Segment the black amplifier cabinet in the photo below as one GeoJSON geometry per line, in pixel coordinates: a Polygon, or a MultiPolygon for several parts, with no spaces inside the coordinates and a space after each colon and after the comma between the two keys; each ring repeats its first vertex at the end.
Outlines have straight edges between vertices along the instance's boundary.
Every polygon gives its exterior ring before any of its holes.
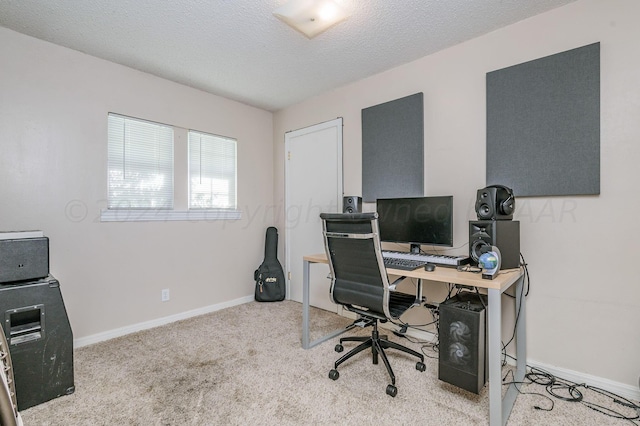
{"type": "MultiPolygon", "coordinates": [[[[25,238],[13,238],[5,239],[4,233],[0,233],[0,283],[14,283],[18,281],[33,280],[49,276],[49,242],[47,237],[25,238]]],[[[22,234],[20,232],[11,234],[22,234]]]]}
{"type": "Polygon", "coordinates": [[[470,292],[463,292],[447,300],[439,305],[439,358],[438,379],[457,386],[471,392],[478,394],[486,382],[488,369],[488,364],[486,341],[486,308],[487,300],[486,296],[470,292]]]}
{"type": "Polygon", "coordinates": [[[0,313],[12,360],[18,410],[23,410],[60,396],[73,393],[75,389],[73,366],[73,336],[60,290],[59,282],[51,276],[30,282],[22,282],[17,285],[0,285],[0,313]]]}

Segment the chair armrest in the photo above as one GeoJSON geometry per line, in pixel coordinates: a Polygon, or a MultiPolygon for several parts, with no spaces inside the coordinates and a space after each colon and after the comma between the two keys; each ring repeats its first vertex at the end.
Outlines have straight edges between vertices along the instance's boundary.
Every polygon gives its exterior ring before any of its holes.
{"type": "Polygon", "coordinates": [[[389,290],[391,291],[395,291],[398,284],[405,279],[406,279],[406,276],[402,276],[398,278],[393,282],[393,283],[389,285],[389,290]]]}

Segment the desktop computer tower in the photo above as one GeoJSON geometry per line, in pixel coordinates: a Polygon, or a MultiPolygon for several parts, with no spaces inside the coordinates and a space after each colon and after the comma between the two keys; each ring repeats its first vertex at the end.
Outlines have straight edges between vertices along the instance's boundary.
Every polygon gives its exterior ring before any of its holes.
{"type": "Polygon", "coordinates": [[[485,220],[481,221],[469,221],[469,257],[477,264],[483,248],[490,248],[495,245],[500,251],[502,257],[501,262],[501,269],[510,269],[519,267],[520,263],[520,221],[493,220],[485,220]]]}
{"type": "Polygon", "coordinates": [[[486,340],[486,310],[487,300],[486,296],[470,292],[462,292],[439,305],[439,362],[438,375],[439,379],[474,393],[478,394],[486,382],[488,367],[488,362],[486,340]]]}
{"type": "Polygon", "coordinates": [[[23,410],[54,398],[74,392],[73,349],[73,336],[60,290],[59,282],[51,276],[38,280],[0,286],[0,314],[12,361],[18,410],[23,410]]]}

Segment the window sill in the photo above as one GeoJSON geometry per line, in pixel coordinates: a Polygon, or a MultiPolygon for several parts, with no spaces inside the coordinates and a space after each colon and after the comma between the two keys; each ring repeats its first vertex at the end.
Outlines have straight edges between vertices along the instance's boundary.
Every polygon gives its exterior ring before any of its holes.
{"type": "Polygon", "coordinates": [[[100,222],[111,222],[164,221],[204,221],[231,220],[239,220],[242,216],[242,211],[238,210],[189,210],[185,211],[165,210],[155,210],[149,209],[147,210],[107,209],[101,211],[100,222]]]}

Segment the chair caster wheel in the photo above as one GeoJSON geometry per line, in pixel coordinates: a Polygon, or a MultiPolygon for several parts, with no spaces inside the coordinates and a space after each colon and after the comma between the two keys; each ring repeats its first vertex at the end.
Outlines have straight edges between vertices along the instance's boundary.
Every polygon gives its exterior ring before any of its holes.
{"type": "Polygon", "coordinates": [[[392,397],[395,397],[397,394],[397,389],[395,385],[389,384],[386,389],[386,394],[392,397]]]}
{"type": "Polygon", "coordinates": [[[421,372],[424,372],[426,370],[426,366],[423,362],[420,362],[416,363],[416,369],[421,372]]]}
{"type": "Polygon", "coordinates": [[[337,344],[334,349],[336,353],[337,352],[342,352],[344,350],[343,345],[339,344],[337,344]]]}
{"type": "Polygon", "coordinates": [[[339,372],[337,370],[333,369],[329,372],[329,378],[335,381],[336,380],[339,378],[339,372]]]}

